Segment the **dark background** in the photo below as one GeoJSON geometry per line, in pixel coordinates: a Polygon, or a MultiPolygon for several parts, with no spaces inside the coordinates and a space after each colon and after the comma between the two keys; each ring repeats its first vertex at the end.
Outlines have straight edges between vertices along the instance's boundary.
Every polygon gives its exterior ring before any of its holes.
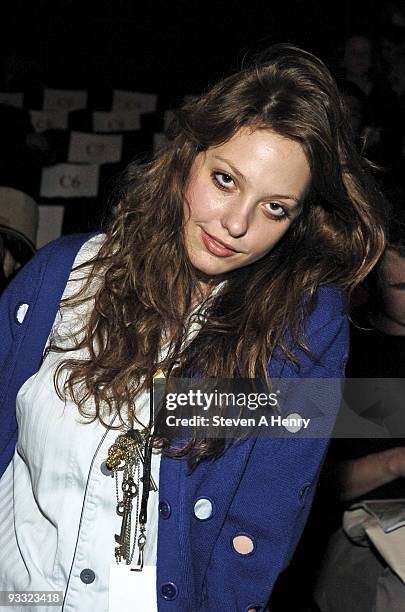
{"type": "Polygon", "coordinates": [[[37,0],[33,1],[18,0],[2,3],[10,16],[3,16],[2,56],[19,55],[36,59],[40,65],[44,84],[49,87],[103,89],[119,88],[160,93],[160,103],[169,106],[176,103],[185,94],[201,91],[209,83],[237,68],[246,55],[275,42],[293,42],[319,55],[333,65],[337,57],[340,41],[350,32],[363,32],[373,35],[380,27],[389,11],[390,2],[372,1],[297,0],[230,2],[203,2],[195,0],[178,0],[159,3],[122,0],[37,0]]]}
{"type": "Polygon", "coordinates": [[[221,78],[240,69],[244,62],[274,43],[290,42],[314,53],[326,62],[336,77],[342,76],[341,64],[345,39],[354,34],[368,36],[372,46],[373,100],[367,102],[372,111],[363,111],[363,125],[383,130],[376,150],[369,147],[367,153],[372,161],[388,169],[388,180],[402,187],[403,134],[405,130],[405,83],[400,95],[392,95],[389,101],[390,82],[378,83],[389,71],[381,60],[381,44],[396,14],[402,22],[394,35],[405,39],[405,0],[301,0],[277,1],[249,0],[245,2],[188,0],[178,0],[161,2],[126,0],[4,0],[0,42],[0,91],[24,92],[24,108],[16,110],[0,105],[0,132],[2,136],[0,151],[0,184],[20,189],[44,205],[62,204],[65,208],[62,233],[98,228],[105,211],[109,210],[109,194],[113,192],[121,171],[134,159],[147,159],[156,148],[154,134],[164,132],[164,110],[180,106],[186,94],[197,94],[221,78]],[[71,131],[92,132],[92,112],[98,110],[110,111],[113,89],[154,93],[158,95],[157,112],[142,116],[140,131],[125,134],[122,158],[119,164],[103,164],[100,170],[98,199],[84,199],[82,207],[71,201],[58,202],[39,196],[43,168],[66,162],[71,131]],[[40,137],[34,135],[28,111],[43,108],[44,87],[59,89],[85,89],[88,93],[87,109],[70,113],[68,130],[50,130],[40,137]]]}

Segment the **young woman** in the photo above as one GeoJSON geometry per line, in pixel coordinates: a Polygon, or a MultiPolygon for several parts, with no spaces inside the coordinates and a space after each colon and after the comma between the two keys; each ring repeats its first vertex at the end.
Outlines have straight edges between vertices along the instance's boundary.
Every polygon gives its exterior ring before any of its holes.
{"type": "MultiPolygon", "coordinates": [[[[147,165],[131,167],[113,221],[103,235],[65,237],[42,250],[8,289],[2,303],[2,463],[3,467],[0,539],[0,582],[2,590],[61,591],[62,610],[263,611],[278,575],[286,567],[301,535],[327,445],[326,438],[264,439],[252,436],[229,443],[200,436],[170,444],[150,428],[150,386],[155,375],[233,378],[340,378],[344,374],[348,340],[345,291],[353,288],[371,269],[385,246],[380,197],[353,143],[335,83],[322,61],[294,47],[278,46],[268,51],[266,58],[220,83],[179,110],[166,147],[147,165]]],[[[317,396],[318,406],[333,421],[340,400],[338,391],[317,396]]]]}

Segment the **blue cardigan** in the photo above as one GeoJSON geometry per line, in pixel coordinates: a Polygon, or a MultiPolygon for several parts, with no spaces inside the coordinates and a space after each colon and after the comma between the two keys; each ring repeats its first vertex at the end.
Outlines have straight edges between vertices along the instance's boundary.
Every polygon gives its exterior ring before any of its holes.
{"type": "MultiPolygon", "coordinates": [[[[251,439],[232,446],[216,460],[203,462],[190,474],[185,460],[176,460],[163,456],[160,469],[158,546],[157,553],[157,598],[159,612],[187,612],[206,611],[241,612],[264,609],[279,573],[288,565],[303,530],[311,504],[318,475],[328,444],[327,438],[297,436],[293,438],[251,439]],[[253,543],[253,551],[243,555],[234,549],[232,541],[236,535],[246,535],[253,543]],[[209,500],[211,511],[209,518],[201,520],[193,510],[197,499],[209,500]]],[[[25,381],[39,369],[44,347],[77,252],[89,235],[73,235],[46,245],[20,272],[4,293],[0,301],[1,341],[0,346],[0,476],[4,472],[14,453],[18,434],[15,411],[16,395],[25,381]]],[[[306,340],[313,356],[296,351],[301,364],[299,377],[339,379],[344,376],[348,345],[347,300],[343,291],[334,287],[323,287],[318,292],[316,306],[306,323],[306,340]]],[[[317,403],[333,425],[340,400],[340,392],[338,387],[332,391],[318,394],[317,403]]],[[[297,373],[279,353],[268,366],[271,377],[295,378],[297,373]]]]}

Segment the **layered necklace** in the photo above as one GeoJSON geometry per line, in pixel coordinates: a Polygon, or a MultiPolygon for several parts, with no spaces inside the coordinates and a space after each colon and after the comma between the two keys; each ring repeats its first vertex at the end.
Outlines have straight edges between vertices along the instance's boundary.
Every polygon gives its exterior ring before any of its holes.
{"type": "MultiPolygon", "coordinates": [[[[120,533],[114,536],[117,545],[114,550],[115,558],[118,564],[124,562],[128,565],[132,564],[136,546],[139,552],[137,564],[133,571],[142,571],[144,563],[144,552],[146,541],[147,508],[150,490],[157,491],[157,486],[151,474],[151,464],[153,445],[153,429],[154,407],[153,380],[149,390],[149,421],[148,426],[141,429],[131,429],[124,433],[119,435],[108,451],[106,466],[115,475],[116,495],[117,504],[116,509],[117,514],[122,517],[120,533]],[[122,471],[122,481],[121,485],[122,499],[120,499],[119,486],[119,475],[122,471]],[[142,495],[140,496],[140,486],[142,482],[142,495]],[[133,539],[132,536],[133,526],[135,522],[133,539]],[[135,499],[135,514],[133,511],[134,501],[135,499]]],[[[158,369],[153,378],[164,378],[163,372],[158,369]]]]}

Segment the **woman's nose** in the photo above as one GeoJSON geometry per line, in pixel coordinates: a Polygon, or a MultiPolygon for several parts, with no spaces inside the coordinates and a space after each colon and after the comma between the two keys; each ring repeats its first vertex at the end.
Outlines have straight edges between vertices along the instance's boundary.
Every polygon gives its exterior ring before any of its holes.
{"type": "Polygon", "coordinates": [[[232,237],[239,237],[247,233],[249,225],[251,212],[248,203],[238,202],[229,202],[227,208],[223,211],[221,219],[222,228],[224,227],[232,237]]]}

